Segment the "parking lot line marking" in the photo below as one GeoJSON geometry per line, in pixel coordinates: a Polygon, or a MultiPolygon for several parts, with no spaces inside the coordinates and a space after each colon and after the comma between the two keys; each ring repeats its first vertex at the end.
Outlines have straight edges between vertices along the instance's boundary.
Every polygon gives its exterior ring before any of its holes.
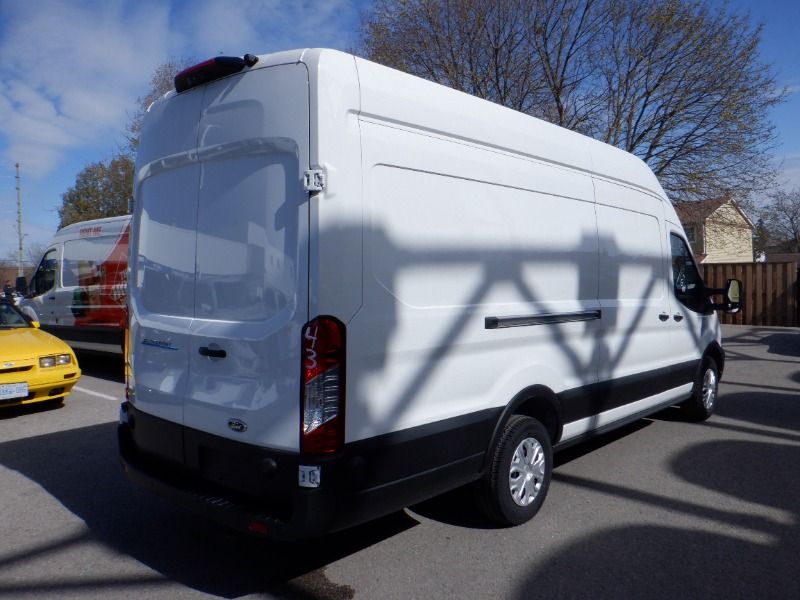
{"type": "Polygon", "coordinates": [[[88,395],[99,397],[107,400],[116,401],[120,401],[120,399],[114,396],[109,395],[97,392],[83,388],[79,386],[76,386],[72,389],[84,393],[88,395]]]}

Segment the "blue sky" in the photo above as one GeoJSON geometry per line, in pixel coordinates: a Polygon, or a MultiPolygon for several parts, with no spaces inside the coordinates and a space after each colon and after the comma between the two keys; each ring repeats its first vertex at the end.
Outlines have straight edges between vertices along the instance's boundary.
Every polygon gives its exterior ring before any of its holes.
{"type": "MultiPolygon", "coordinates": [[[[0,260],[12,256],[17,245],[14,162],[21,164],[25,245],[44,245],[56,230],[61,196],[75,181],[76,174],[88,163],[108,158],[124,144],[124,128],[138,97],[146,93],[154,68],[172,58],[204,59],[216,55],[261,54],[277,50],[302,47],[331,47],[345,50],[355,45],[361,7],[370,0],[285,1],[281,0],[195,0],[191,2],[142,0],[0,0],[0,260]]],[[[782,168],[782,183],[788,187],[800,186],[800,37],[796,31],[800,18],[799,0],[732,0],[730,10],[751,14],[754,21],[763,22],[762,59],[774,65],[779,84],[790,89],[788,101],[771,114],[779,135],[775,158],[782,168]]]]}

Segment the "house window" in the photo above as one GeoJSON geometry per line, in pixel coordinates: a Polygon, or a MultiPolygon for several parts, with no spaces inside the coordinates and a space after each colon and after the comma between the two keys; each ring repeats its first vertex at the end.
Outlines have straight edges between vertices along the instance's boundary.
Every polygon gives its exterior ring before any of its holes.
{"type": "Polygon", "coordinates": [[[688,242],[692,244],[696,243],[696,229],[694,225],[689,225],[684,228],[688,242]]]}

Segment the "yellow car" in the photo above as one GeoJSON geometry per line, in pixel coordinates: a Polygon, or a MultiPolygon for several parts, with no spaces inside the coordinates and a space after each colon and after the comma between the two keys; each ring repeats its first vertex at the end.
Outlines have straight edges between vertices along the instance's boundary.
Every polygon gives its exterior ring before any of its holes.
{"type": "Polygon", "coordinates": [[[39,322],[27,320],[12,302],[0,298],[0,407],[43,402],[60,403],[69,393],[81,375],[75,354],[65,342],[39,329],[39,322]]]}

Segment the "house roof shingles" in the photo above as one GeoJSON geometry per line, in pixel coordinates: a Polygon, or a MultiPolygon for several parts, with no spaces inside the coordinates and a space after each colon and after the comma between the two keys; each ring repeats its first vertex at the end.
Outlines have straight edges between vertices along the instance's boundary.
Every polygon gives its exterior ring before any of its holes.
{"type": "Polygon", "coordinates": [[[750,219],[740,208],[735,201],[725,198],[721,199],[715,199],[699,201],[693,201],[681,202],[674,204],[674,207],[679,219],[684,226],[695,223],[703,223],[719,208],[724,205],[730,203],[738,212],[743,218],[751,229],[755,227],[750,219]]]}
{"type": "Polygon", "coordinates": [[[681,202],[675,204],[674,207],[681,222],[685,224],[696,223],[705,221],[711,214],[728,201],[727,199],[712,199],[712,200],[681,202]]]}

